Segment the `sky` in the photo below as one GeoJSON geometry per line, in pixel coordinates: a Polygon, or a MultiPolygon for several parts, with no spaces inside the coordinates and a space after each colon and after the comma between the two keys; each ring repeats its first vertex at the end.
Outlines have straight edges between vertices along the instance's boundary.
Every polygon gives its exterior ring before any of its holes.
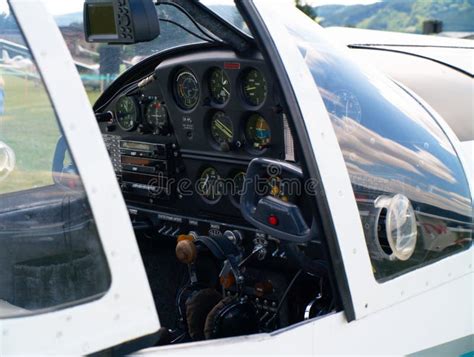
{"type": "MultiPolygon", "coordinates": [[[[57,15],[82,11],[81,10],[83,6],[84,0],[41,0],[47,5],[48,9],[53,15],[57,15]]],[[[344,5],[365,4],[369,4],[377,2],[377,0],[308,0],[307,2],[313,5],[343,4],[344,5]]]]}
{"type": "Polygon", "coordinates": [[[66,14],[69,13],[79,12],[83,9],[84,0],[42,0],[46,5],[50,13],[54,15],[66,14]]]}

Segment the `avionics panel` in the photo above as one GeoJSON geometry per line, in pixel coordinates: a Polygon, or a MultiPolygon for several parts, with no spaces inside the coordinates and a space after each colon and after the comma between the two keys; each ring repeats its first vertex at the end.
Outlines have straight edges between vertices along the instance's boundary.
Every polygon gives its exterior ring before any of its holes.
{"type": "Polygon", "coordinates": [[[135,89],[127,86],[123,93],[118,93],[103,110],[114,113],[114,122],[100,124],[128,205],[132,205],[152,210],[177,214],[184,212],[190,216],[203,219],[219,217],[222,222],[237,222],[247,226],[240,213],[240,198],[238,187],[244,179],[249,162],[256,157],[293,161],[297,160],[292,135],[277,84],[259,54],[243,58],[228,50],[205,50],[172,57],[159,63],[154,72],[145,77],[135,89]],[[230,189],[223,192],[218,190],[220,180],[230,189]]]}

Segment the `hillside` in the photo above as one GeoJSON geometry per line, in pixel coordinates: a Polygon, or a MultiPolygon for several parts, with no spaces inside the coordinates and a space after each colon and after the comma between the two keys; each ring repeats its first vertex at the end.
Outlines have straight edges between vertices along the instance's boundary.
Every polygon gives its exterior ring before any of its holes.
{"type": "Polygon", "coordinates": [[[62,27],[69,26],[74,23],[78,24],[82,24],[83,20],[83,16],[82,12],[76,12],[78,13],[73,13],[62,15],[56,16],[55,19],[58,26],[62,27]]]}
{"type": "Polygon", "coordinates": [[[381,2],[369,5],[354,5],[350,6],[332,5],[320,6],[315,8],[319,19],[320,24],[326,27],[331,26],[345,26],[361,28],[393,31],[413,33],[422,33],[422,22],[429,19],[434,19],[443,21],[443,31],[474,32],[474,0],[385,0],[381,2]]]}

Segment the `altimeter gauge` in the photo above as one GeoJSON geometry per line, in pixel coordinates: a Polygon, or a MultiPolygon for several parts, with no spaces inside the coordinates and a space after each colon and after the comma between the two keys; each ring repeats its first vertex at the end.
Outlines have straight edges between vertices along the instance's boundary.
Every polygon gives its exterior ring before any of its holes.
{"type": "Polygon", "coordinates": [[[243,95],[246,100],[250,105],[255,106],[259,106],[264,103],[266,99],[268,90],[267,86],[267,82],[263,74],[259,70],[255,69],[250,69],[244,76],[242,80],[242,85],[243,95]]]}

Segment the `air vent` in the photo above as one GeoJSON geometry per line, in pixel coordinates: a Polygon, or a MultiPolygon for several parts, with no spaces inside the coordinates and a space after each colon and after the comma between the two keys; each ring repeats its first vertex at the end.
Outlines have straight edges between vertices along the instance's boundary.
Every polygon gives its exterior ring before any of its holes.
{"type": "Polygon", "coordinates": [[[380,196],[374,201],[374,206],[380,209],[376,223],[376,243],[383,258],[391,260],[397,260],[406,261],[412,256],[416,248],[417,236],[417,227],[416,216],[412,206],[408,198],[401,194],[397,194],[392,197],[388,196],[380,196]]]}
{"type": "Polygon", "coordinates": [[[378,218],[377,225],[377,237],[378,243],[383,252],[389,256],[393,254],[393,252],[391,248],[388,240],[386,227],[387,209],[383,208],[380,213],[378,218]]]}

